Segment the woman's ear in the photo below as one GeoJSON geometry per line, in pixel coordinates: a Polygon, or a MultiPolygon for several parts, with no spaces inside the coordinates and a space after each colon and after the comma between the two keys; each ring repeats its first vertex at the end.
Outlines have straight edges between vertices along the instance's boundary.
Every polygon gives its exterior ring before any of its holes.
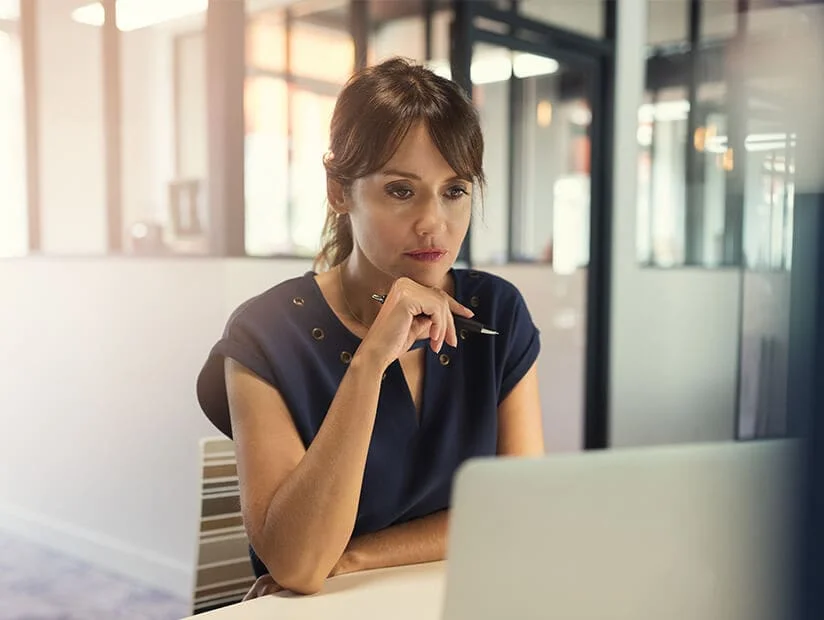
{"type": "Polygon", "coordinates": [[[338,214],[342,214],[348,212],[348,206],[346,203],[346,193],[342,184],[334,179],[327,177],[327,199],[332,210],[338,214]]]}

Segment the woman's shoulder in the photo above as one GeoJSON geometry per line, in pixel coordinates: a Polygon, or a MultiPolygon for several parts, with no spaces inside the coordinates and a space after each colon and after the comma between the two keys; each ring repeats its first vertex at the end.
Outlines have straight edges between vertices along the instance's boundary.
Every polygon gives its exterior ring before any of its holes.
{"type": "Polygon", "coordinates": [[[310,295],[313,282],[314,272],[308,272],[303,275],[287,279],[252,297],[247,299],[238,305],[229,316],[226,326],[227,330],[235,326],[258,327],[271,327],[291,315],[286,310],[293,307],[301,307],[305,305],[307,296],[310,295]]]}

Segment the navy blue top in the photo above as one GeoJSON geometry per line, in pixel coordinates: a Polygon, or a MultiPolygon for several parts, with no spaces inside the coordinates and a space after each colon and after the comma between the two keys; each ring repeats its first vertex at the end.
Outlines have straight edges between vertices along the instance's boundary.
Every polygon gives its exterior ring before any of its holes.
{"type": "MultiPolygon", "coordinates": [[[[399,361],[389,365],[383,379],[372,438],[369,447],[353,537],[375,531],[448,508],[453,475],[460,464],[469,457],[496,455],[499,404],[532,366],[540,350],[540,337],[519,291],[506,280],[488,273],[455,269],[453,273],[456,300],[475,311],[475,318],[501,334],[497,336],[462,333],[457,349],[444,344],[439,356],[428,348],[428,341],[419,341],[415,346],[426,346],[421,409],[419,418],[399,361]]],[[[360,339],[343,325],[326,301],[311,271],[301,277],[290,279],[245,302],[231,315],[222,338],[215,344],[196,382],[199,402],[206,415],[221,432],[231,437],[231,431],[222,358],[231,357],[280,391],[305,447],[309,446],[320,427],[360,339]]],[[[255,561],[257,573],[263,572],[263,566],[255,561]]]]}

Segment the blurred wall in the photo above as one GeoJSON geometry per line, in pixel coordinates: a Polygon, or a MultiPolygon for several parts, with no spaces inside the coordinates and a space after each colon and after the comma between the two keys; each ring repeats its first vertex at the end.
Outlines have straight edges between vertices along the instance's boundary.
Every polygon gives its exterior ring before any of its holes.
{"type": "Polygon", "coordinates": [[[0,262],[0,274],[4,303],[0,305],[0,320],[9,327],[0,340],[0,359],[4,360],[0,381],[0,415],[4,441],[0,479],[0,524],[73,554],[180,593],[189,591],[197,530],[198,500],[198,438],[213,432],[198,411],[192,383],[210,343],[219,335],[226,315],[223,297],[223,262],[215,260],[79,259],[28,259],[0,262]]]}

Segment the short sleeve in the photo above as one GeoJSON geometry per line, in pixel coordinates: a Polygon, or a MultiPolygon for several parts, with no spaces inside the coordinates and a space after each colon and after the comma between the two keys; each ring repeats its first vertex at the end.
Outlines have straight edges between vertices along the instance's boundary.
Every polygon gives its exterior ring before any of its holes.
{"type": "Polygon", "coordinates": [[[502,402],[530,369],[538,357],[540,350],[540,334],[532,319],[526,304],[520,292],[514,289],[513,301],[508,309],[509,320],[502,321],[509,326],[506,333],[509,334],[504,356],[501,385],[498,402],[502,402]]]}
{"type": "Polygon", "coordinates": [[[231,428],[224,368],[224,361],[227,357],[235,360],[271,385],[276,386],[274,373],[263,351],[258,331],[241,308],[235,312],[228,322],[222,337],[212,348],[197,380],[197,396],[201,408],[207,417],[222,433],[231,438],[231,428]]]}

